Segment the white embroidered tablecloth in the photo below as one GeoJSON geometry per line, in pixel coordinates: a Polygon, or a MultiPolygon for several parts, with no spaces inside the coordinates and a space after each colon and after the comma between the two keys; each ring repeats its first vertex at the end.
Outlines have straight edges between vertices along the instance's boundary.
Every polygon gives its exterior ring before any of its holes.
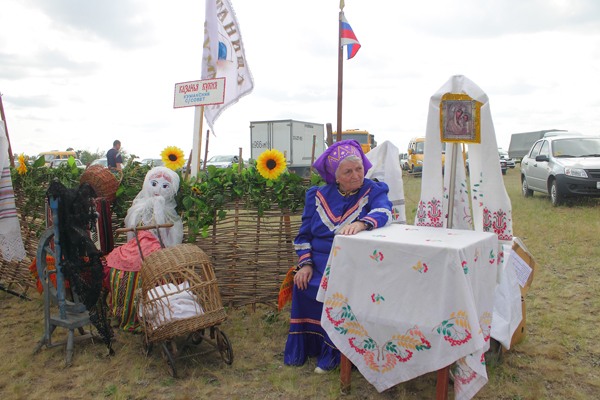
{"type": "Polygon", "coordinates": [[[333,342],[340,350],[380,392],[400,383],[429,372],[436,371],[456,362],[455,377],[456,400],[472,398],[487,382],[484,354],[489,345],[496,280],[498,239],[496,234],[471,231],[400,225],[392,225],[352,236],[336,236],[317,298],[324,303],[321,324],[333,342]]]}

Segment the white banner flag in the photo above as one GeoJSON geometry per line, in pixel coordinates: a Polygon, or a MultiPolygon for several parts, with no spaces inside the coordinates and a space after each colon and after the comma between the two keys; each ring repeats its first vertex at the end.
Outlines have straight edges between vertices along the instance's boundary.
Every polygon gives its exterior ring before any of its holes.
{"type": "Polygon", "coordinates": [[[225,99],[223,104],[205,106],[204,114],[210,129],[214,132],[213,124],[223,111],[229,106],[234,104],[242,97],[250,93],[253,89],[253,79],[246,58],[239,25],[234,11],[229,0],[206,0],[205,31],[203,46],[202,79],[211,79],[224,77],[226,81],[225,88],[225,99]]]}

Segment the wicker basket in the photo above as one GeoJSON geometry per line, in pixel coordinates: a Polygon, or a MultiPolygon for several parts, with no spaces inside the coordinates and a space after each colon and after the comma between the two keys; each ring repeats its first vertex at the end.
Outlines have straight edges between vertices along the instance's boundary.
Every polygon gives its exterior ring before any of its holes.
{"type": "Polygon", "coordinates": [[[110,203],[113,203],[116,198],[116,193],[120,184],[120,180],[106,168],[101,165],[94,165],[87,168],[80,177],[80,183],[88,182],[95,190],[97,197],[107,198],[110,203]]]}
{"type": "Polygon", "coordinates": [[[199,248],[191,244],[182,244],[155,252],[146,257],[141,268],[140,279],[141,296],[138,300],[140,321],[148,342],[154,342],[167,340],[184,335],[219,324],[227,319],[227,315],[221,301],[216,277],[207,255],[199,248]],[[168,307],[170,295],[181,294],[184,290],[179,290],[168,294],[156,286],[169,284],[180,285],[186,281],[190,286],[185,291],[195,298],[204,313],[183,319],[172,319],[168,307]],[[148,296],[151,290],[156,296],[148,296]]]}

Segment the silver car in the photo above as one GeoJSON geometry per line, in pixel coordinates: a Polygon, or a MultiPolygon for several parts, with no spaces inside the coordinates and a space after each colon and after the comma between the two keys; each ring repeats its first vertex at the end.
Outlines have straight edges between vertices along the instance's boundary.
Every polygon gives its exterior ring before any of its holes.
{"type": "Polygon", "coordinates": [[[552,205],[558,205],[563,203],[566,197],[586,196],[591,197],[600,197],[600,137],[578,135],[580,136],[562,136],[546,137],[535,142],[528,154],[521,160],[521,170],[522,192],[525,197],[532,196],[534,191],[550,194],[552,205]]]}

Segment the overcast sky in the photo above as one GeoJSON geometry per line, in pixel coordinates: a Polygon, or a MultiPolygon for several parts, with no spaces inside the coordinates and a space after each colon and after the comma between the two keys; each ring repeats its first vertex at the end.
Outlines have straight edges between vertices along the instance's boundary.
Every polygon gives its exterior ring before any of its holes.
{"type": "MultiPolygon", "coordinates": [[[[345,14],[362,46],[356,57],[344,63],[343,129],[367,129],[380,143],[388,139],[404,152],[410,138],[425,133],[429,97],[452,75],[465,74],[488,94],[499,147],[508,148],[511,133],[545,129],[566,129],[587,134],[600,134],[600,0],[435,0],[413,1],[391,0],[370,1],[346,0],[345,14]]],[[[174,83],[200,79],[204,15],[204,0],[3,0],[0,15],[0,85],[13,152],[31,155],[54,149],[109,150],[114,139],[120,139],[125,150],[141,157],[157,157],[166,146],[179,146],[187,156],[192,146],[194,109],[173,109],[174,83]]],[[[254,91],[222,114],[215,124],[216,137],[210,136],[210,155],[237,154],[240,146],[249,157],[249,121],[289,119],[336,125],[338,13],[340,0],[231,0],[240,25],[247,61],[255,81],[254,91]]]]}

